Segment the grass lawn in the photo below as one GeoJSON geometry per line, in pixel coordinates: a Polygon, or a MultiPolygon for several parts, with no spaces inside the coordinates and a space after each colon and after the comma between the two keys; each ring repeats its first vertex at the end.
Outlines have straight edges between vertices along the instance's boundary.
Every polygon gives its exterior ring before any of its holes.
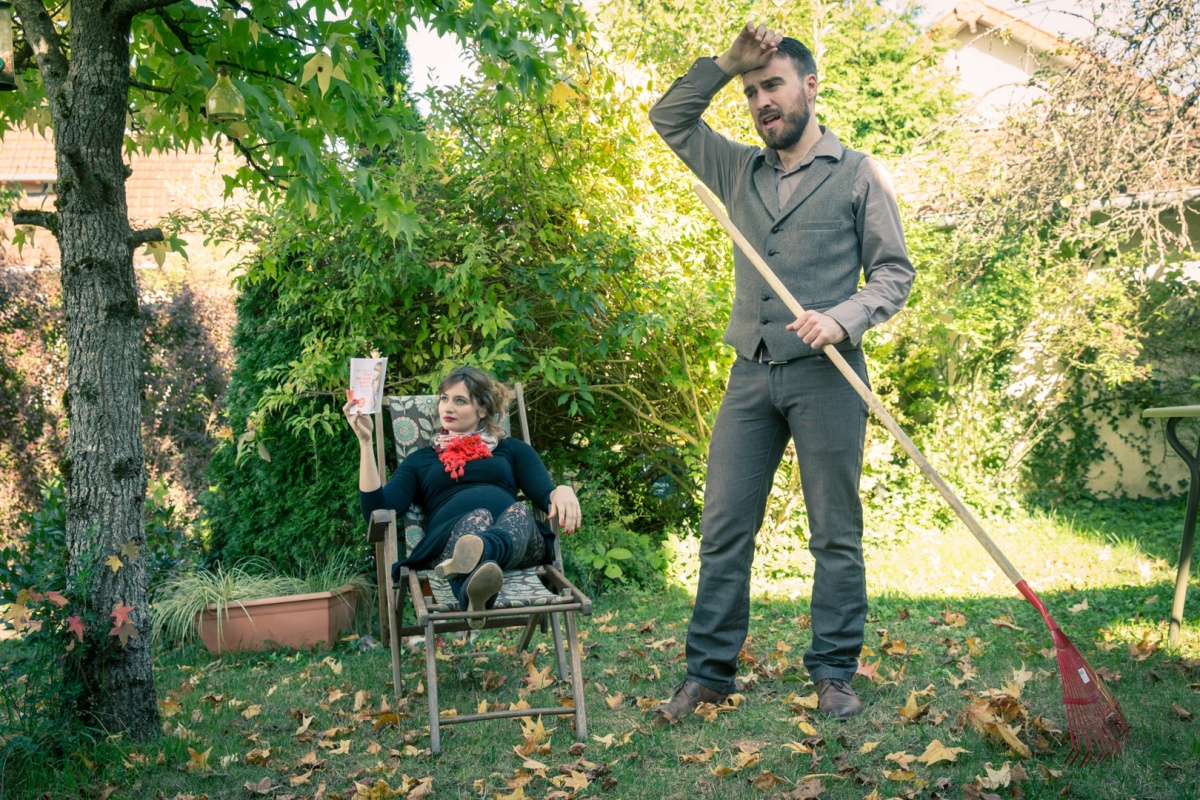
{"type": "MultiPolygon", "coordinates": [[[[157,743],[136,746],[116,738],[68,755],[55,772],[39,771],[25,786],[13,786],[12,745],[0,748],[2,796],[145,798],[330,798],[445,797],[554,798],[911,798],[1200,798],[1200,740],[1192,714],[1200,714],[1200,629],[1194,580],[1190,619],[1178,648],[1164,647],[1183,504],[1112,502],[984,524],[1090,662],[1105,674],[1132,727],[1132,742],[1121,757],[1094,767],[1065,766],[1065,716],[1051,640],[1041,620],[960,525],[941,530],[914,528],[867,550],[871,605],[863,660],[876,675],[854,679],[867,711],[848,722],[826,720],[807,707],[812,690],[803,667],[811,561],[801,548],[781,555],[778,547],[759,555],[750,634],[740,667],[745,688],[736,708],[690,719],[673,729],[655,728],[646,707],[670,696],[683,671],[683,649],[693,584],[646,593],[612,591],[596,598],[596,613],[582,621],[589,741],[577,746],[570,718],[496,721],[443,728],[443,755],[429,755],[421,651],[409,651],[403,667],[414,692],[404,703],[392,698],[387,650],[360,653],[353,640],[328,653],[275,652],[213,661],[199,649],[164,654],[155,665],[165,734],[157,743]],[[997,713],[1018,742],[1006,746],[998,726],[976,728],[997,713]],[[936,739],[956,760],[919,761],[936,739]],[[385,700],[402,714],[396,725],[374,714],[385,700]]],[[[512,652],[517,633],[442,642],[441,706],[471,714],[481,701],[545,705],[569,694],[564,682],[530,690],[555,659],[542,640],[528,664],[512,652]]]]}

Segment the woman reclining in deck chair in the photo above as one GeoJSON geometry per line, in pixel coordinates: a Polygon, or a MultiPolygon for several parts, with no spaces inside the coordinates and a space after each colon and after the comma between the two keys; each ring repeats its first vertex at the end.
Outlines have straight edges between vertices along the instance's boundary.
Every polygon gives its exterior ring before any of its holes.
{"type": "MultiPolygon", "coordinates": [[[[432,564],[448,580],[463,611],[480,611],[492,607],[503,582],[503,570],[534,566],[549,561],[552,534],[544,524],[535,521],[527,505],[516,500],[518,489],[552,518],[557,517],[564,532],[571,533],[580,526],[581,509],[572,487],[555,485],[537,453],[525,442],[508,437],[501,426],[510,390],[479,368],[463,366],[450,371],[439,386],[438,415],[443,427],[430,446],[409,454],[382,489],[373,449],[373,423],[371,417],[352,413],[352,401],[342,409],[360,444],[360,504],[367,521],[375,509],[393,509],[400,518],[414,502],[421,505],[427,517],[425,537],[402,563],[392,566],[396,577],[400,565],[426,570],[432,564]]],[[[484,618],[470,620],[471,627],[484,627],[484,618]]]]}

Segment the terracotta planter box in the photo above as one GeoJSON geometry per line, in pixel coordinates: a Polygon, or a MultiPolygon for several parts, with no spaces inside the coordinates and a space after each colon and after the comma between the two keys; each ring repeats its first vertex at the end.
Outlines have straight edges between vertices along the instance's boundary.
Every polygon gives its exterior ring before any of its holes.
{"type": "Polygon", "coordinates": [[[338,638],[340,632],[350,627],[355,611],[358,592],[348,584],[333,591],[276,597],[230,604],[226,609],[226,618],[221,621],[219,643],[216,606],[211,605],[197,616],[196,629],[210,653],[256,651],[268,647],[311,648],[322,645],[327,647],[338,638]]]}

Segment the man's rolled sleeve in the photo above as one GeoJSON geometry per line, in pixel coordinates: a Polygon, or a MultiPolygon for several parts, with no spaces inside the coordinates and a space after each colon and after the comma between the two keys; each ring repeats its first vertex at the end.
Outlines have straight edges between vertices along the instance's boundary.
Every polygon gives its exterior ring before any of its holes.
{"type": "Polygon", "coordinates": [[[650,110],[649,117],[657,133],[681,160],[722,202],[726,202],[741,165],[760,149],[734,142],[711,129],[701,118],[715,95],[732,79],[710,58],[700,58],[677,80],[650,110]]]}
{"type": "Polygon", "coordinates": [[[865,285],[849,299],[825,312],[842,326],[852,344],[859,345],[867,329],[883,322],[895,315],[906,303],[915,275],[915,270],[908,257],[902,225],[890,178],[882,165],[869,157],[864,159],[856,175],[853,194],[858,235],[860,239],[865,285]]]}

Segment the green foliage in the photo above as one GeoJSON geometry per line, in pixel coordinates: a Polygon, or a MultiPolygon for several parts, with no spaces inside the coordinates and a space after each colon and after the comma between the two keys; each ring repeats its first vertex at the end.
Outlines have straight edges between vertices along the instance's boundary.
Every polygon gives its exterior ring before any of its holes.
{"type": "Polygon", "coordinates": [[[40,509],[22,513],[18,519],[24,534],[17,542],[0,549],[0,601],[6,604],[14,603],[19,590],[36,586],[45,591],[64,591],[66,586],[67,549],[66,544],[66,509],[61,482],[53,481],[42,486],[40,490],[42,504],[40,509]]]}
{"type": "MultiPolygon", "coordinates": [[[[749,19],[766,24],[806,44],[816,57],[819,80],[817,111],[822,123],[832,128],[847,145],[886,159],[909,151],[955,109],[953,85],[939,66],[944,46],[928,37],[914,21],[915,6],[898,15],[873,0],[803,0],[781,4],[747,0],[717,3],[676,0],[652,4],[616,0],[606,5],[599,16],[617,54],[654,71],[659,94],[698,57],[720,54],[749,19]]],[[[705,118],[717,129],[745,142],[758,141],[739,91],[727,90],[717,97],[705,118]]]]}
{"type": "Polygon", "coordinates": [[[578,476],[582,483],[579,495],[584,524],[572,535],[562,537],[561,544],[566,572],[578,585],[593,593],[600,593],[614,585],[650,587],[660,585],[666,566],[666,555],[660,544],[660,538],[639,530],[639,515],[613,487],[613,481],[603,472],[584,470],[578,476]]]}
{"type": "MultiPolygon", "coordinates": [[[[46,792],[45,771],[62,772],[72,753],[95,748],[105,735],[102,721],[72,713],[72,709],[84,708],[99,676],[85,669],[84,664],[108,664],[123,645],[116,633],[116,619],[105,609],[92,608],[86,593],[75,589],[60,591],[49,585],[25,585],[13,594],[4,616],[13,623],[16,636],[6,643],[0,666],[0,736],[5,742],[0,751],[0,788],[6,797],[32,796],[46,792]],[[100,654],[99,658],[87,656],[89,649],[100,654]]],[[[78,585],[86,586],[97,570],[106,570],[101,552],[85,552],[78,585]]],[[[48,506],[61,503],[61,488],[48,506]]],[[[72,783],[80,777],[70,773],[64,780],[72,783]]]]}
{"type": "MultiPolygon", "coordinates": [[[[67,575],[66,503],[61,480],[51,480],[40,487],[41,507],[35,511],[23,512],[20,516],[21,535],[16,542],[0,549],[0,602],[13,603],[19,590],[37,587],[42,591],[67,591],[67,575]]],[[[166,487],[160,482],[155,482],[148,489],[145,510],[146,545],[141,555],[146,559],[148,584],[152,595],[161,581],[172,571],[191,563],[198,554],[185,521],[167,499],[166,487]]]]}
{"type": "MultiPolygon", "coordinates": [[[[290,573],[324,560],[327,554],[361,542],[364,534],[357,498],[357,453],[353,443],[313,426],[292,428],[277,419],[265,418],[253,433],[271,461],[265,461],[252,446],[240,460],[236,441],[247,435],[247,420],[264,393],[263,378],[277,364],[297,363],[301,355],[300,340],[306,330],[301,321],[285,317],[268,283],[246,284],[237,302],[239,319],[232,339],[238,360],[231,376],[227,404],[231,433],[218,447],[208,468],[209,489],[201,498],[209,528],[205,544],[211,561],[233,561],[252,556],[264,557],[290,573]]],[[[340,405],[330,394],[299,397],[297,409],[308,414],[305,418],[345,423],[335,416],[340,405]]]]}
{"type": "MultiPolygon", "coordinates": [[[[389,357],[388,392],[428,392],[448,365],[469,362],[526,385],[537,445],[555,473],[574,475],[584,488],[601,473],[636,519],[623,521],[608,540],[590,543],[591,565],[580,573],[636,575],[655,560],[665,526],[697,513],[707,442],[732,353],[720,342],[733,298],[728,241],[690,193],[686,170],[649,128],[647,109],[679,69],[680,43],[649,38],[689,30],[688,25],[649,26],[641,48],[620,34],[619,16],[608,20],[613,44],[578,48],[560,62],[562,79],[546,100],[526,95],[500,107],[492,102],[497,80],[487,70],[459,86],[431,92],[426,130],[432,158],[381,161],[372,180],[407,189],[406,210],[420,223],[393,240],[334,215],[270,217],[272,236],[244,269],[235,373],[228,408],[233,440],[215,457],[209,498],[214,548],[228,558],[260,553],[287,566],[362,533],[353,505],[354,453],[339,411],[348,358],[376,350],[389,357]]],[[[923,98],[919,117],[932,120],[949,110],[948,96],[909,75],[928,52],[905,22],[828,48],[829,70],[853,48],[878,47],[884,60],[904,62],[882,84],[923,98]]],[[[738,136],[746,130],[744,102],[731,89],[713,108],[714,123],[738,136]]],[[[902,150],[915,134],[865,120],[854,130],[873,131],[902,150]]],[[[856,20],[878,20],[867,4],[852,4],[856,20]]]]}
{"type": "MultiPolygon", "coordinates": [[[[283,199],[294,212],[331,217],[345,224],[374,225],[395,235],[420,225],[402,186],[378,179],[366,162],[348,169],[343,156],[348,145],[367,155],[388,151],[422,155],[428,144],[400,86],[407,59],[401,33],[414,20],[425,20],[437,33],[450,34],[473,47],[493,85],[495,102],[509,102],[524,94],[540,95],[553,80],[556,60],[583,25],[582,9],[569,2],[549,8],[540,3],[457,4],[418,0],[398,4],[379,0],[309,0],[301,4],[267,0],[252,4],[223,7],[180,1],[133,19],[130,32],[131,82],[126,149],[139,152],[185,149],[222,138],[245,159],[245,165],[226,178],[228,190],[243,189],[267,204],[283,199]],[[219,128],[204,119],[205,96],[221,66],[230,70],[233,83],[246,99],[246,120],[219,128]]],[[[17,23],[19,91],[0,96],[0,132],[19,124],[36,129],[52,126],[43,80],[17,23]]],[[[64,9],[56,12],[64,40],[71,35],[71,17],[64,9]]]]}

